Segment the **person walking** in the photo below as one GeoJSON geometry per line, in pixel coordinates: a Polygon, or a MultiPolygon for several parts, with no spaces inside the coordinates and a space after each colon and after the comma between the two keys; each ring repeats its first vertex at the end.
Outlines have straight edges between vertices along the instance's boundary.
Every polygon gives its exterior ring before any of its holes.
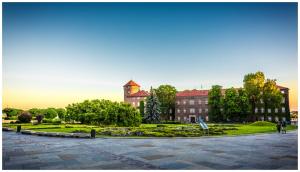
{"type": "Polygon", "coordinates": [[[281,131],[281,122],[282,121],[278,120],[277,125],[277,130],[279,134],[281,131]]]}
{"type": "Polygon", "coordinates": [[[286,122],[287,121],[283,120],[282,125],[282,134],[286,134],[286,122]]]}

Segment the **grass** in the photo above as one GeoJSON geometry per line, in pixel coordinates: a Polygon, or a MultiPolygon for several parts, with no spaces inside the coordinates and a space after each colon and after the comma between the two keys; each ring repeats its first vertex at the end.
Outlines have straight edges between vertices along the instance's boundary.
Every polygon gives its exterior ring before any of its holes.
{"type": "MultiPolygon", "coordinates": [[[[22,129],[38,131],[51,132],[80,133],[90,133],[91,129],[95,129],[98,137],[102,136],[117,137],[156,137],[199,137],[205,135],[205,134],[198,124],[142,124],[138,127],[127,127],[105,126],[101,126],[78,124],[61,124],[57,125],[51,124],[43,124],[33,125],[30,123],[26,124],[3,124],[2,123],[3,127],[7,127],[15,129],[17,125],[22,125],[22,129]]],[[[208,124],[210,132],[210,135],[216,135],[220,136],[225,135],[239,135],[261,133],[265,133],[276,132],[276,125],[272,123],[260,124],[262,123],[254,123],[250,124],[208,124]]],[[[296,126],[287,125],[287,130],[293,130],[297,128],[296,126]]]]}

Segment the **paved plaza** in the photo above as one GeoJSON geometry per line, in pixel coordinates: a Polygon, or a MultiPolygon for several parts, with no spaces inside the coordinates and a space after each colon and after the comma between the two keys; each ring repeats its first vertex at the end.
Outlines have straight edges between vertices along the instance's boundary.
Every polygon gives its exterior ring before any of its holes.
{"type": "Polygon", "coordinates": [[[14,132],[3,132],[3,149],[2,153],[3,157],[3,169],[200,169],[297,169],[298,154],[297,135],[297,131],[292,131],[285,134],[263,134],[244,136],[226,137],[178,138],[144,139],[126,139],[115,138],[107,139],[103,138],[91,139],[60,138],[26,135],[18,134],[14,132]]]}

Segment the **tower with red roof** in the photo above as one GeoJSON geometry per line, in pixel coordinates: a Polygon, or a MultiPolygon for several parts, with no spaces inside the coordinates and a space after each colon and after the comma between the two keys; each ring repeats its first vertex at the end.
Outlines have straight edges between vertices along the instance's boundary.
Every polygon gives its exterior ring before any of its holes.
{"type": "Polygon", "coordinates": [[[150,95],[149,94],[147,91],[141,90],[140,89],[140,85],[135,82],[132,79],[123,86],[124,94],[124,102],[130,103],[131,105],[135,107],[139,107],[140,101],[145,101],[145,98],[150,95]]]}

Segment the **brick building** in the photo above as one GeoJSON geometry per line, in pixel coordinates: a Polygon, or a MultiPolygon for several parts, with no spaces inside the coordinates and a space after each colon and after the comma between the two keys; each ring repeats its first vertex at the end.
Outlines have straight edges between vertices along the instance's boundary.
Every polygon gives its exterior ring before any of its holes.
{"type": "MultiPolygon", "coordinates": [[[[175,109],[175,118],[171,114],[167,119],[178,121],[190,123],[194,123],[198,121],[199,117],[206,121],[209,121],[208,112],[209,112],[208,99],[208,94],[209,90],[199,90],[193,89],[195,90],[188,90],[180,91],[176,93],[175,109]]],[[[272,121],[276,121],[277,119],[290,121],[289,96],[289,89],[285,87],[279,86],[278,87],[283,95],[284,99],[282,101],[280,108],[269,109],[265,110],[263,105],[263,101],[260,102],[255,110],[257,118],[254,120],[264,120],[264,115],[267,115],[267,120],[272,121]]],[[[149,96],[149,92],[144,90],[140,90],[140,85],[131,80],[123,86],[124,92],[124,101],[129,103],[136,108],[139,107],[140,101],[145,101],[146,96],[149,96]]],[[[222,89],[222,94],[224,95],[226,89],[222,89]]]]}
{"type": "Polygon", "coordinates": [[[145,101],[145,98],[150,95],[149,94],[147,91],[141,90],[140,89],[140,85],[131,80],[123,86],[124,92],[124,102],[128,102],[129,103],[134,107],[138,108],[140,103],[140,101],[145,101]]]}

